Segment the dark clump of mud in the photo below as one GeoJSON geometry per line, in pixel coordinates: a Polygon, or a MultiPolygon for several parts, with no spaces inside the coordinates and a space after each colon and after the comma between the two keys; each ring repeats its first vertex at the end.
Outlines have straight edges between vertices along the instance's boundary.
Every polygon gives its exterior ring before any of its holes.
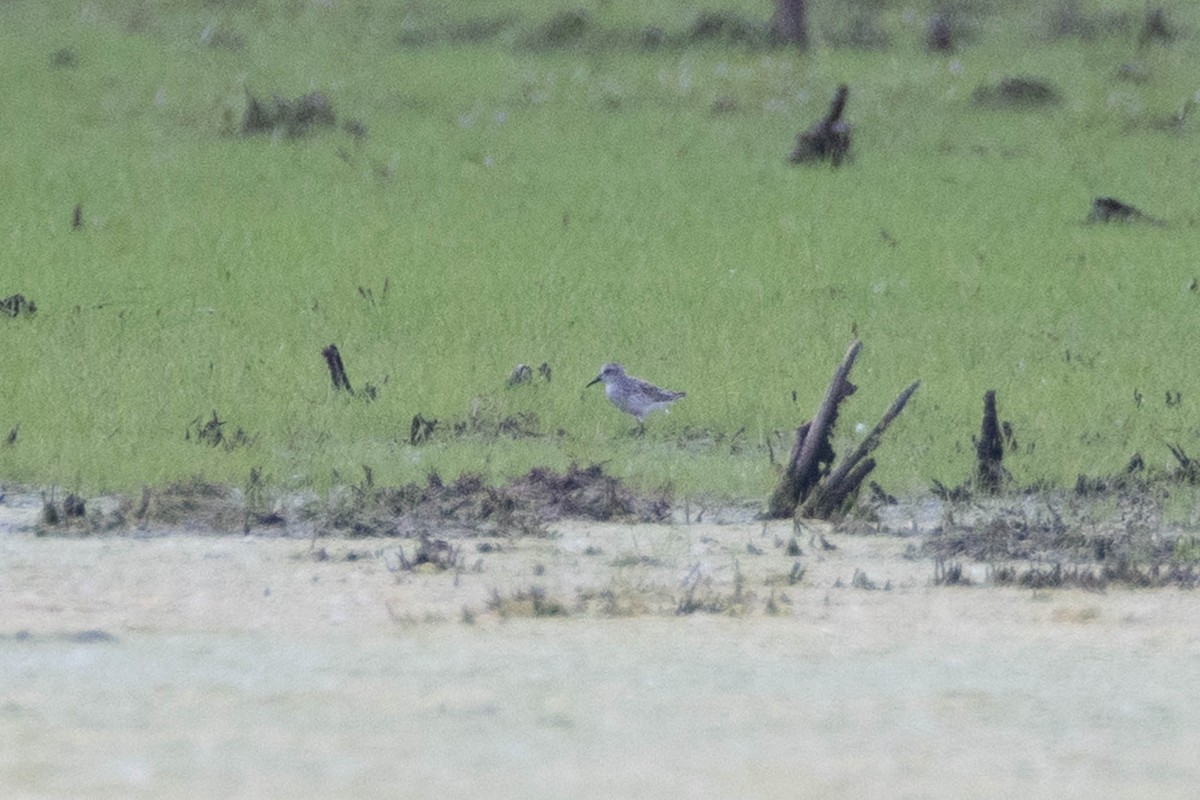
{"type": "Polygon", "coordinates": [[[1031,513],[1021,506],[1015,504],[1009,508],[1002,507],[976,521],[948,525],[924,542],[925,554],[942,559],[964,558],[975,561],[1023,560],[1047,557],[1055,553],[1080,553],[1086,547],[1086,537],[1066,524],[1057,512],[1031,513]]]}
{"type": "Polygon", "coordinates": [[[4,298],[0,300],[0,314],[10,317],[27,316],[31,316],[37,312],[37,305],[32,301],[27,299],[24,295],[17,293],[4,298]]]}
{"type": "Polygon", "coordinates": [[[261,99],[248,92],[240,129],[242,136],[249,136],[263,133],[294,138],[302,136],[322,127],[332,127],[337,119],[329,99],[322,92],[315,91],[290,100],[277,94],[268,99],[261,99]]]}
{"type": "Polygon", "coordinates": [[[413,536],[430,529],[463,533],[545,535],[544,525],[564,517],[605,521],[655,522],[670,519],[670,503],[666,495],[639,495],[596,465],[582,469],[573,465],[564,473],[537,468],[500,486],[488,486],[480,475],[465,474],[449,484],[433,473],[423,486],[375,487],[368,483],[351,489],[349,495],[319,514],[316,531],[365,536],[413,536]]]}
{"type": "Polygon", "coordinates": [[[1138,208],[1113,197],[1096,197],[1093,202],[1087,218],[1088,222],[1100,223],[1117,222],[1131,223],[1140,222],[1161,226],[1162,221],[1148,215],[1143,212],[1138,208]]]}
{"type": "Polygon", "coordinates": [[[1160,476],[1149,479],[1136,467],[1106,479],[1080,479],[1074,494],[1013,496],[985,504],[962,503],[947,512],[942,525],[922,542],[918,555],[934,559],[936,585],[969,585],[962,563],[974,562],[988,565],[989,583],[1034,588],[1066,587],[1101,590],[1110,585],[1134,587],[1176,586],[1189,589],[1200,585],[1200,541],[1172,528],[1164,521],[1163,502],[1170,495],[1169,482],[1177,478],[1160,476]]]}
{"type": "Polygon", "coordinates": [[[1053,106],[1061,103],[1061,94],[1049,81],[1033,77],[1014,77],[1005,79],[994,85],[985,85],[977,87],[971,96],[976,105],[993,108],[1029,109],[1053,106]]]}
{"type": "Polygon", "coordinates": [[[509,488],[534,503],[545,519],[552,520],[567,517],[599,520],[632,519],[643,522],[657,522],[670,519],[670,501],[665,495],[645,496],[636,494],[615,478],[604,473],[601,466],[594,465],[582,470],[572,465],[565,474],[536,468],[509,484],[509,488]]]}
{"type": "Polygon", "coordinates": [[[199,530],[231,531],[242,526],[243,514],[234,491],[228,487],[196,479],[172,484],[160,490],[144,489],[140,502],[133,512],[133,518],[139,525],[170,525],[199,530]]]}

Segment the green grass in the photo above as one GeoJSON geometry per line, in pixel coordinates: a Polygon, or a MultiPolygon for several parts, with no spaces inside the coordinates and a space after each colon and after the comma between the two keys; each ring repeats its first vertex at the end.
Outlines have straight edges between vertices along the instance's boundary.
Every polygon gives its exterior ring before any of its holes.
{"type": "MultiPolygon", "coordinates": [[[[1136,29],[1087,41],[1044,37],[1039,3],[968,4],[975,41],[951,57],[922,51],[924,12],[874,11],[893,44],[884,52],[830,46],[855,10],[814,9],[815,46],[809,54],[715,43],[642,52],[634,43],[648,24],[683,35],[698,9],[684,2],[587,4],[592,27],[578,48],[528,50],[524,38],[563,7],[549,2],[440,7],[373,2],[6,3],[0,10],[0,68],[23,79],[0,100],[0,239],[4,246],[0,297],[20,291],[40,306],[32,319],[0,319],[0,434],[20,424],[16,445],[0,448],[3,479],[123,490],[193,475],[240,484],[255,466],[274,484],[296,488],[356,479],[366,463],[383,483],[472,470],[492,476],[592,460],[650,487],[764,497],[776,479],[766,443],[786,454],[788,430],[813,413],[854,329],[865,342],[838,440],[843,448],[913,379],[924,383],[880,450],[878,478],[896,492],[966,477],[985,390],[993,387],[1022,447],[1006,463],[1020,480],[1072,481],[1076,473],[1119,469],[1137,449],[1153,464],[1169,461],[1164,438],[1196,448],[1200,394],[1193,339],[1200,306],[1195,151],[1200,123],[1155,127],[1195,97],[1200,13],[1184,2],[1163,3],[1187,35],[1167,46],[1136,47],[1136,29]],[[325,91],[339,114],[367,124],[365,142],[337,130],[294,141],[230,136],[248,90],[261,95],[325,91]],[[596,387],[581,390],[606,360],[689,396],[638,440],[596,387]],[[796,133],[819,117],[839,81],[849,82],[857,159],[839,171],[785,163],[796,133]],[[1024,73],[1053,81],[1067,99],[1059,108],[1027,112],[979,110],[969,99],[977,86],[1024,73]],[[438,31],[475,15],[515,21],[488,43],[400,45],[402,32],[438,31]],[[1093,196],[1116,195],[1169,222],[1165,228],[1082,224],[1093,196]],[[449,436],[475,405],[484,421],[533,412],[544,437],[449,436]],[[185,438],[190,423],[215,411],[254,443],[228,452],[185,438]],[[354,384],[379,387],[374,403],[335,395],[319,351],[336,341],[354,384]],[[515,363],[552,364],[553,382],[507,390],[503,383],[515,363]],[[409,446],[408,424],[415,413],[444,421],[432,444],[409,446]],[[236,33],[241,49],[205,45],[205,29],[236,33]],[[52,68],[50,54],[68,46],[79,58],[75,69],[52,68]],[[1141,64],[1147,82],[1119,81],[1119,66],[1141,64]],[[70,210],[82,202],[87,229],[70,231],[70,210]]],[[[1125,8],[1139,21],[1143,3],[1083,4],[1086,13],[1125,8]]],[[[764,19],[770,4],[737,2],[738,12],[764,19]]]]}

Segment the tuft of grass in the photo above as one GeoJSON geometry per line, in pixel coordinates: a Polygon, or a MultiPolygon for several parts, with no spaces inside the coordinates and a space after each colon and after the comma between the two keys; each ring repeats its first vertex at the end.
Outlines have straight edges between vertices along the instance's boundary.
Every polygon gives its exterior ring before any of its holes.
{"type": "Polygon", "coordinates": [[[498,589],[494,590],[487,604],[487,608],[502,618],[521,617],[567,617],[570,612],[564,604],[548,595],[544,587],[534,585],[507,596],[501,594],[498,589]]]}

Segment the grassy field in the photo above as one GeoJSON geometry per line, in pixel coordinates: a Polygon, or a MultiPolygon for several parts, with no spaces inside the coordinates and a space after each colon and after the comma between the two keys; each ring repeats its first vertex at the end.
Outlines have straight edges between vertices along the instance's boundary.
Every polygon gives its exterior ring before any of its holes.
{"type": "MultiPolygon", "coordinates": [[[[1198,178],[1200,10],[1181,0],[1162,3],[1178,37],[1139,45],[1143,2],[963,2],[956,7],[966,42],[950,55],[924,51],[927,5],[813,3],[813,47],[803,54],[751,39],[687,41],[701,7],[684,1],[586,3],[570,44],[550,46],[543,34],[566,6],[548,1],[465,4],[358,2],[36,2],[17,0],[0,5],[0,68],[16,80],[1,94],[0,298],[18,292],[38,304],[36,315],[0,319],[0,436],[0,479],[105,492],[194,476],[241,485],[256,468],[273,487],[304,488],[358,480],[367,464],[381,483],[476,471],[495,478],[537,466],[604,461],[616,475],[684,494],[767,495],[795,425],[811,416],[854,331],[865,343],[837,444],[849,445],[911,380],[923,385],[880,449],[878,479],[896,493],[967,477],[985,389],[994,389],[1020,445],[1006,463],[1020,481],[1072,482],[1076,474],[1117,470],[1138,450],[1152,466],[1170,461],[1164,440],[1200,451],[1200,388],[1194,332],[1200,305],[1198,178]],[[340,125],[299,138],[237,135],[248,95],[295,97],[316,89],[330,98],[340,125]],[[587,381],[610,359],[659,384],[688,392],[669,417],[653,416],[642,439],[587,381]],[[787,164],[796,133],[820,118],[837,83],[849,83],[855,159],[838,170],[787,164]],[[1062,102],[1036,110],[980,107],[973,92],[1015,75],[1050,81],[1062,102]],[[1166,224],[1085,225],[1094,196],[1130,201],[1166,224]],[[333,392],[321,353],[336,342],[355,387],[375,386],[374,401],[333,392]],[[517,363],[552,365],[552,380],[506,389],[506,376],[517,363]],[[428,443],[408,443],[415,414],[440,421],[428,443]],[[225,443],[214,448],[198,436],[216,412],[225,443]],[[885,47],[851,46],[855,31],[884,35],[885,47]],[[82,204],[82,229],[71,230],[74,205],[82,204]]],[[[770,3],[742,0],[722,6],[745,21],[765,23],[770,3]]]]}

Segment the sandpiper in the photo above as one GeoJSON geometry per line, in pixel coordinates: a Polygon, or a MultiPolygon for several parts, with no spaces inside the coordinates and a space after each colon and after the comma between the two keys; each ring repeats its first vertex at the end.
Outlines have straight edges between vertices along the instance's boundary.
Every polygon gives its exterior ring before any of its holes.
{"type": "Polygon", "coordinates": [[[663,389],[643,380],[627,375],[621,364],[609,363],[603,366],[598,376],[586,385],[589,387],[599,382],[604,382],[606,396],[618,409],[635,417],[639,423],[639,430],[643,426],[646,415],[658,409],[669,411],[669,407],[673,402],[686,396],[686,392],[677,392],[663,389]]]}

